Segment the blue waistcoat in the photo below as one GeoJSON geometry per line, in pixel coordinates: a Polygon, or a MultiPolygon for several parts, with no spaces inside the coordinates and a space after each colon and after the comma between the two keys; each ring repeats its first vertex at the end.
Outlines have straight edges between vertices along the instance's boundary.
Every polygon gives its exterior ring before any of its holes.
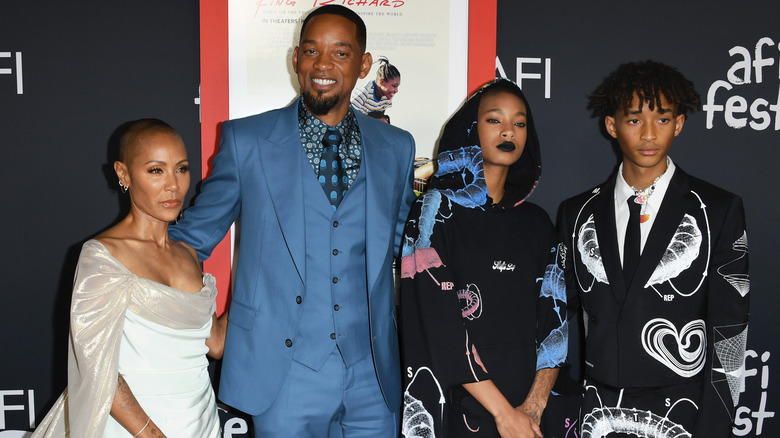
{"type": "Polygon", "coordinates": [[[304,212],[306,259],[305,286],[303,295],[295,300],[302,306],[301,322],[294,347],[293,360],[315,370],[319,369],[334,348],[338,348],[346,365],[351,366],[371,353],[366,272],[366,223],[365,216],[366,194],[366,179],[362,168],[335,212],[314,173],[308,160],[302,159],[299,163],[307,168],[303,173],[304,212]]]}

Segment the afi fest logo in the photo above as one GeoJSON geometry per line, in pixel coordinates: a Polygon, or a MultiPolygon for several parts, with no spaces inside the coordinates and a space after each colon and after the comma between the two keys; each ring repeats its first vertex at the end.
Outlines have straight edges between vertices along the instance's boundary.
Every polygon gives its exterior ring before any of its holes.
{"type": "Polygon", "coordinates": [[[710,85],[703,108],[706,115],[706,129],[712,129],[717,124],[724,122],[729,128],[738,129],[746,127],[758,131],[766,130],[772,126],[775,131],[780,130],[780,72],[780,46],[771,37],[761,37],[757,42],[753,50],[740,46],[733,46],[728,53],[735,61],[726,73],[726,80],[716,80],[710,85]],[[751,101],[737,93],[749,90],[755,92],[767,92],[766,97],[775,103],[771,103],[762,96],[751,101]],[[765,82],[771,85],[763,86],[757,85],[765,82]],[[777,87],[770,87],[774,83],[777,87]]]}
{"type": "Polygon", "coordinates": [[[6,75],[11,76],[16,75],[16,94],[23,94],[23,85],[22,52],[4,52],[0,51],[0,83],[5,82],[1,79],[6,75]]]}
{"type": "MultiPolygon", "coordinates": [[[[736,410],[736,418],[734,419],[733,434],[740,437],[753,433],[755,434],[750,436],[762,436],[764,421],[775,416],[775,412],[766,410],[770,375],[768,362],[771,355],[768,350],[760,354],[753,350],[746,350],[745,355],[744,371],[739,389],[741,394],[740,403],[736,410]],[[756,389],[760,389],[760,396],[758,400],[746,400],[744,397],[747,384],[756,389]]],[[[749,391],[752,395],[758,391],[749,391]]]]}

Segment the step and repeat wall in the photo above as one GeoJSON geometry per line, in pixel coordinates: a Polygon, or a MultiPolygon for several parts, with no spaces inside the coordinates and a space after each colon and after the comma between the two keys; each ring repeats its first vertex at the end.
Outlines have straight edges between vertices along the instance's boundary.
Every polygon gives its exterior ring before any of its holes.
{"type": "Polygon", "coordinates": [[[6,438],[23,437],[33,424],[37,424],[66,385],[66,364],[69,304],[76,261],[82,243],[117,221],[128,212],[127,196],[121,194],[111,164],[117,158],[117,132],[126,122],[152,116],[166,121],[182,134],[194,174],[188,198],[195,194],[200,165],[198,1],[156,1],[108,2],[93,0],[76,2],[5,0],[0,3],[0,192],[0,268],[2,304],[0,308],[0,436],[6,438]]]}
{"type": "MultiPolygon", "coordinates": [[[[161,118],[179,130],[187,146],[193,175],[190,199],[197,190],[197,169],[201,168],[199,33],[202,27],[197,2],[159,2],[143,0],[123,4],[89,0],[73,6],[64,2],[7,0],[0,7],[0,174],[0,237],[3,304],[0,308],[0,437],[26,437],[66,385],[68,313],[75,264],[82,243],[122,218],[129,208],[119,189],[110,164],[116,157],[117,133],[127,121],[145,117],[161,118]]],[[[734,436],[778,437],[778,399],[772,374],[779,353],[772,323],[780,307],[780,272],[774,266],[774,249],[780,245],[774,223],[780,215],[775,187],[780,157],[780,6],[770,0],[720,5],[702,1],[635,6],[620,2],[529,2],[500,0],[496,3],[471,0],[470,8],[496,8],[495,74],[518,81],[532,104],[542,146],[544,174],[532,199],[554,217],[560,201],[604,181],[618,163],[618,152],[586,109],[587,96],[608,73],[625,61],[652,59],[674,65],[695,83],[706,107],[689,118],[669,155],[686,171],[741,195],[745,203],[750,244],[752,313],[741,396],[735,419],[734,436]]],[[[406,28],[403,13],[441,16],[447,4],[433,11],[420,0],[408,0],[388,9],[354,6],[370,20],[399,23],[371,39],[401,69],[404,80],[391,114],[395,123],[419,123],[425,117],[406,115],[403,109],[424,107],[424,99],[447,99],[446,111],[466,95],[464,73],[455,72],[441,92],[448,96],[431,96],[417,90],[436,80],[423,63],[411,63],[389,42],[399,40],[419,51],[437,45],[450,54],[438,60],[450,70],[460,69],[457,52],[465,46],[458,24],[438,25],[438,30],[406,28]]],[[[285,6],[299,14],[303,2],[236,1],[261,15],[244,14],[247,25],[283,26],[294,34],[298,17],[282,11],[285,6]]],[[[248,436],[249,422],[234,413],[222,412],[225,437],[248,436]]],[[[281,73],[290,75],[283,103],[294,97],[294,75],[281,64],[281,73]]],[[[419,145],[418,156],[431,157],[434,145],[429,140],[419,145]]],[[[451,1],[456,10],[447,16],[464,17],[465,2],[451,1]]],[[[242,50],[262,49],[248,32],[242,50]]],[[[409,126],[427,138],[430,125],[409,126]]],[[[565,426],[575,420],[564,416],[556,420],[565,426]]],[[[240,82],[248,91],[257,92],[251,82],[240,82]]],[[[277,57],[288,61],[291,51],[282,51],[277,57]]],[[[575,438],[572,431],[550,438],[575,438]]],[[[448,115],[435,114],[436,125],[448,115]]]]}
{"type": "Polygon", "coordinates": [[[780,437],[778,379],[772,376],[780,361],[780,343],[777,336],[776,320],[780,305],[780,272],[776,266],[778,244],[777,220],[780,209],[773,196],[780,168],[780,53],[780,3],[767,1],[736,3],[694,1],[655,4],[619,2],[498,1],[496,74],[518,81],[532,105],[542,147],[543,171],[541,182],[531,200],[542,205],[553,218],[560,202],[605,181],[619,162],[618,150],[603,132],[601,121],[590,117],[586,98],[609,73],[625,62],[651,59],[675,66],[694,83],[704,105],[703,110],[690,115],[670,151],[670,158],[687,172],[742,196],[745,205],[750,258],[751,312],[745,367],[733,432],[734,436],[780,437]]]}

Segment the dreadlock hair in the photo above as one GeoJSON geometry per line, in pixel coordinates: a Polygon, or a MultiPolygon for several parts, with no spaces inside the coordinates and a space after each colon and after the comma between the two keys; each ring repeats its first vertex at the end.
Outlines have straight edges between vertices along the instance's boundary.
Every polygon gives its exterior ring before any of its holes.
{"type": "Polygon", "coordinates": [[[399,78],[401,76],[399,71],[394,65],[390,64],[386,57],[380,57],[376,62],[380,63],[379,67],[377,71],[377,80],[388,81],[392,79],[399,78]]]}
{"type": "Polygon", "coordinates": [[[614,116],[618,110],[623,110],[627,115],[635,94],[639,100],[639,110],[646,102],[650,110],[661,106],[660,98],[662,94],[673,107],[675,114],[682,114],[687,118],[688,111],[694,111],[701,108],[701,99],[699,94],[695,91],[693,83],[685,77],[674,67],[650,60],[642,62],[632,62],[623,64],[610,74],[590,96],[587,108],[591,111],[593,117],[599,117],[614,116]]]}

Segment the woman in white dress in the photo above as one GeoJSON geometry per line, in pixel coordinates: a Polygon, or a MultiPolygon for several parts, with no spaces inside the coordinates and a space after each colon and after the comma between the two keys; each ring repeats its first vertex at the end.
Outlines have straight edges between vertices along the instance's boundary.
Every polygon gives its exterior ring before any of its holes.
{"type": "Polygon", "coordinates": [[[172,241],[167,232],[168,223],[178,218],[190,181],[186,150],[181,138],[173,128],[159,120],[145,119],[132,123],[120,140],[120,160],[114,163],[121,189],[130,195],[130,212],[122,221],[83,245],[76,272],[72,301],[68,367],[68,387],[34,433],[33,437],[71,437],[75,438],[122,437],[179,437],[194,438],[219,436],[219,421],[214,393],[209,381],[207,355],[221,358],[227,315],[215,318],[215,278],[202,272],[195,250],[183,243],[172,241]]]}

